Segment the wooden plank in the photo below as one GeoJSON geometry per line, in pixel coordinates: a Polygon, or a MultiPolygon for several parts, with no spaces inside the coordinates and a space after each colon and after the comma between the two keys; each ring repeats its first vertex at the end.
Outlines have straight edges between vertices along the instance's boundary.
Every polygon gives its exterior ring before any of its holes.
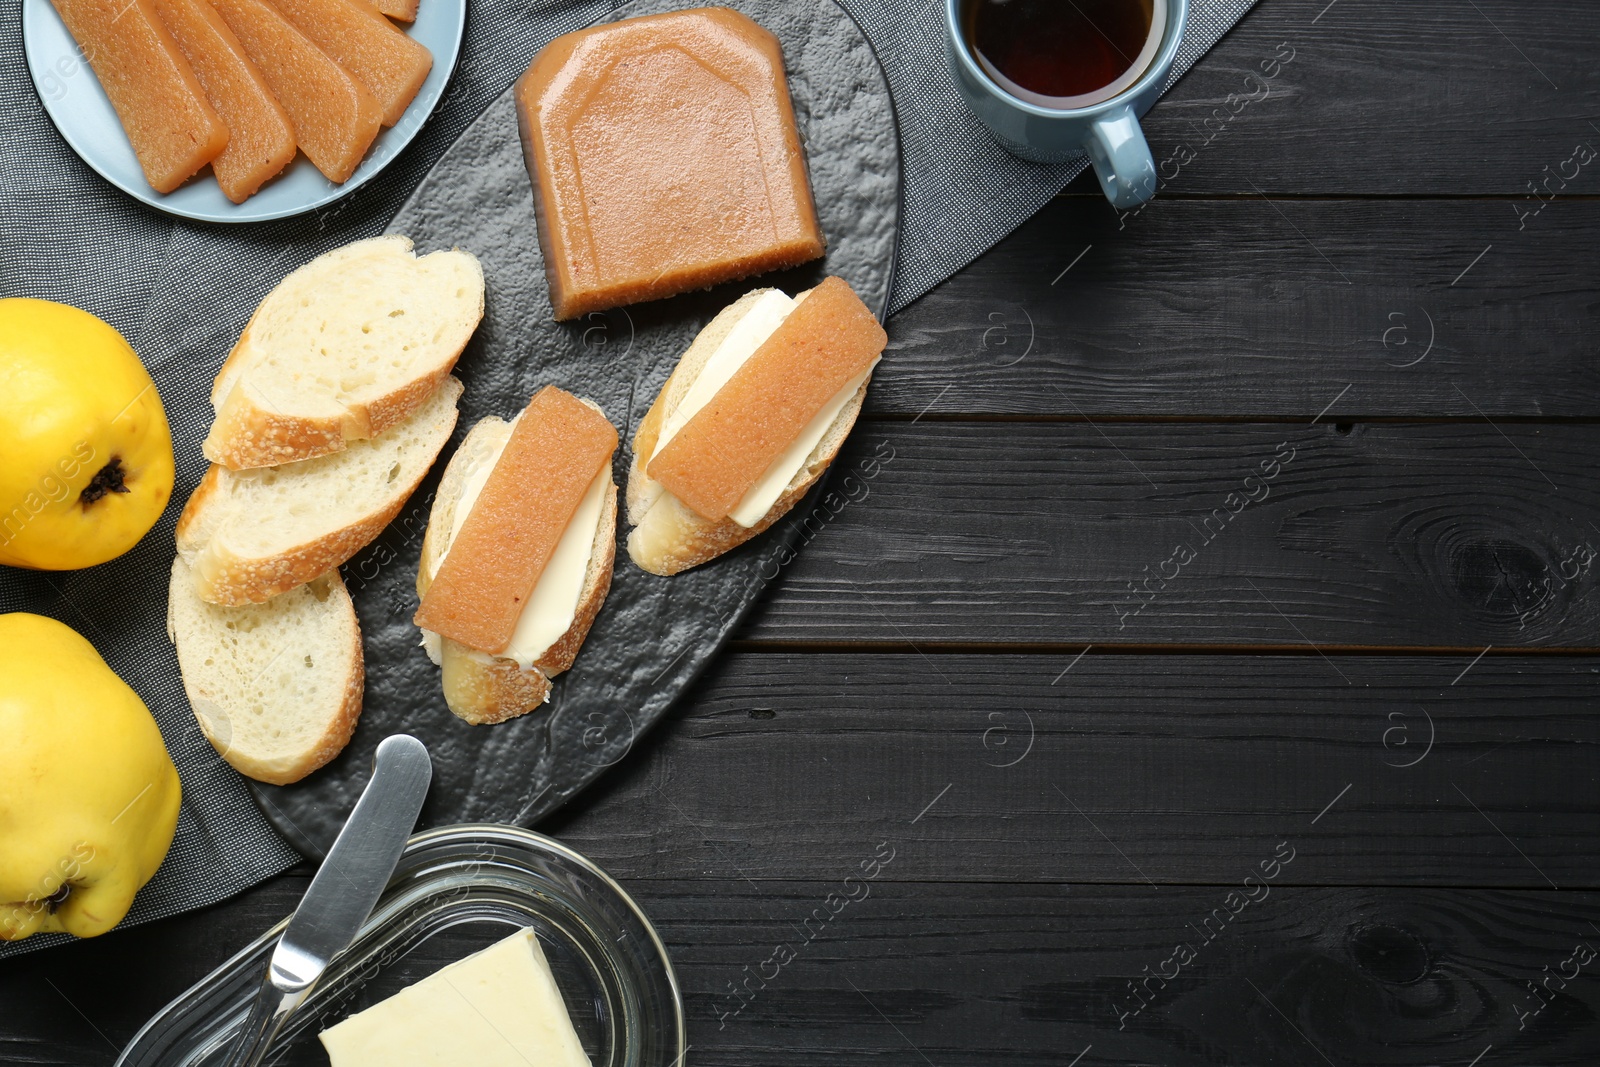
{"type": "MultiPolygon", "coordinates": [[[[848,887],[857,898],[834,913],[827,897],[843,888],[838,878],[773,882],[691,879],[628,884],[667,942],[682,987],[695,1063],[951,1065],[1006,1063],[1095,1065],[1164,1064],[1174,1067],[1321,1062],[1314,1049],[1336,1064],[1468,1063],[1491,1045],[1498,1061],[1581,1066],[1591,1063],[1600,993],[1589,962],[1582,980],[1560,981],[1578,944],[1599,948],[1600,895],[1590,892],[1300,888],[1268,882],[1249,887],[1258,899],[1232,914],[1226,895],[1249,871],[1221,886],[1203,887],[942,884],[877,880],[848,887]],[[1178,944],[1191,945],[1195,957],[1168,982],[1145,977],[1172,970],[1178,944]],[[781,944],[794,954],[781,968],[774,953],[781,944]],[[1549,976],[1548,993],[1529,988],[1549,976]]],[[[146,1016],[291,908],[309,879],[305,873],[279,879],[205,913],[10,962],[0,977],[10,1022],[0,1041],[0,1059],[9,1064],[73,1065],[108,1063],[146,1016]],[[137,982],[107,982],[106,975],[134,975],[137,982]]]]}
{"type": "MultiPolygon", "coordinates": [[[[1170,193],[1343,192],[1392,195],[1461,194],[1526,197],[1528,182],[1538,183],[1583,141],[1600,147],[1600,134],[1590,125],[1600,72],[1594,63],[1594,13],[1561,0],[1484,0],[1447,6],[1423,0],[1267,0],[1258,4],[1153,110],[1143,123],[1170,193]]],[[[1600,192],[1600,174],[1591,166],[1565,192],[1589,195],[1600,192]]],[[[1511,216],[1510,206],[1497,203],[1493,211],[1511,216]]]]}
{"type": "Polygon", "coordinates": [[[868,395],[869,414],[938,417],[977,414],[1088,416],[1314,416],[1349,386],[1337,409],[1343,418],[1406,416],[1600,416],[1600,367],[1593,357],[1594,291],[1600,287],[1600,267],[1591,251],[1600,240],[1600,201],[1554,203],[1521,231],[1508,202],[1352,200],[1157,200],[1139,217],[1121,220],[1096,196],[1058,198],[989,253],[891,320],[889,348],[868,395]]]}
{"type": "Polygon", "coordinates": [[[921,1065],[1068,1064],[1203,1067],[1273,1064],[1466,1065],[1492,1045],[1501,1063],[1592,1064],[1600,995],[1592,958],[1581,980],[1551,981],[1550,1006],[1532,1015],[1540,1001],[1525,983],[1559,971],[1578,945],[1599,949],[1600,896],[1585,894],[1251,887],[1260,899],[1227,922],[1213,916],[1247,872],[1212,888],[1032,886],[971,887],[878,882],[851,890],[870,894],[845,906],[825,925],[813,916],[837,885],[763,882],[761,896],[744,888],[692,898],[647,896],[644,904],[660,922],[683,984],[696,1063],[736,1065],[757,1062],[921,1065]],[[1167,971],[1179,943],[1191,945],[1195,958],[1170,981],[1151,980],[1144,1010],[1128,984],[1167,971]]]}
{"type": "Polygon", "coordinates": [[[1600,645],[1600,600],[1593,557],[1600,546],[1600,491],[1593,479],[1600,439],[1592,427],[1498,423],[1340,424],[1337,404],[1322,423],[1248,424],[869,422],[859,426],[835,466],[834,495],[813,515],[793,515],[783,521],[807,524],[806,543],[741,633],[756,641],[1033,644],[1060,647],[1095,643],[1307,646],[1592,647],[1600,645]]]}
{"type": "Polygon", "coordinates": [[[1600,658],[1416,657],[1136,656],[1088,655],[738,654],[726,657],[706,682],[593,791],[543,826],[627,881],[688,875],[763,880],[849,873],[883,839],[901,849],[888,878],[899,880],[1222,883],[1287,837],[1302,853],[1286,880],[1301,885],[1465,885],[1534,888],[1600,888],[1599,719],[1592,715],[1600,658]]]}

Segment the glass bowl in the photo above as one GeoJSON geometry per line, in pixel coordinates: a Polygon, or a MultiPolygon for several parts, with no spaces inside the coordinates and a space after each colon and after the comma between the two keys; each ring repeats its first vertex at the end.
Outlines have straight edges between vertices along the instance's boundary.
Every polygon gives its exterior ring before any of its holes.
{"type": "MultiPolygon", "coordinates": [[[[532,926],[554,972],[576,1031],[594,1067],[676,1067],[686,1051],[682,1000],[669,958],[652,925],[625,891],[594,863],[550,838],[514,826],[454,825],[417,834],[408,842],[391,883],[350,948],[333,961],[317,987],[275,1041],[267,1062],[288,1067],[328,1064],[318,1032],[522,928],[532,926]]],[[[287,918],[168,1005],[140,1030],[116,1062],[116,1067],[204,1067],[223,1064],[287,918]]]]}

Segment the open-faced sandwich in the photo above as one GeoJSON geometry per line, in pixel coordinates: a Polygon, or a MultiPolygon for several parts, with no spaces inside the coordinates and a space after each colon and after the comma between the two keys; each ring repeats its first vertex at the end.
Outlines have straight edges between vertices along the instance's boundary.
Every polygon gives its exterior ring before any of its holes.
{"type": "Polygon", "coordinates": [[[611,472],[618,433],[596,404],[547,385],[511,423],[491,416],[475,425],[448,464],[433,503],[416,581],[421,603],[415,617],[429,655],[441,667],[444,692],[450,711],[471,724],[497,723],[533,710],[549,698],[552,677],[570,668],[608,591],[614,562],[617,490],[611,472]]]}
{"type": "Polygon", "coordinates": [[[754,290],[724,310],[696,337],[636,431],[627,490],[628,551],[645,571],[668,576],[710,560],[764,531],[791,509],[833,460],[859,413],[871,374],[888,340],[883,329],[845,280],[833,277],[792,299],[777,289],[754,290]]]}

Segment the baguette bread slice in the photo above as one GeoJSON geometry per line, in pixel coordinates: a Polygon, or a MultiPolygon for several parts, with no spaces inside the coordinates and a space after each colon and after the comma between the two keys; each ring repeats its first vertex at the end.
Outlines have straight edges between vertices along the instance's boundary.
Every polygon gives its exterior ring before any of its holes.
{"type": "Polygon", "coordinates": [[[374,539],[396,515],[432,465],[455,428],[461,382],[449,376],[412,417],[371,440],[355,442],[342,452],[276,467],[234,471],[213,464],[185,506],[176,528],[177,551],[193,572],[199,598],[220,605],[258,604],[339,566],[374,539]]]}
{"type": "Polygon", "coordinates": [[[348,743],[362,708],[364,666],[360,632],[350,597],[336,569],[258,606],[222,607],[200,600],[187,565],[179,557],[172,566],[167,620],[168,636],[176,647],[185,689],[200,728],[225,761],[250,778],[280,786],[297,781],[331,760],[348,743]]]}
{"type": "Polygon", "coordinates": [[[418,409],[449,373],[481,319],[484,306],[484,277],[477,259],[463,250],[439,251],[417,258],[408,237],[390,235],[359,241],[320,256],[285,277],[260,304],[218,374],[210,397],[217,416],[201,448],[208,459],[232,469],[271,466],[337,452],[353,441],[374,438],[418,409]]]}
{"type": "Polygon", "coordinates": [[[711,560],[767,530],[799,501],[831,464],[855,422],[864,401],[870,375],[845,405],[766,515],[754,526],[746,527],[729,518],[709,520],[693,511],[645,473],[668,412],[675,410],[723,340],[768,289],[756,289],[721,311],[695,338],[634,433],[626,496],[628,521],[633,527],[626,542],[630,556],[642,570],[667,577],[711,560]]]}
{"type": "MultiPolygon", "coordinates": [[[[572,626],[526,671],[515,660],[471,649],[449,638],[425,634],[424,647],[440,667],[446,703],[454,714],[472,724],[495,724],[534,710],[549,699],[552,678],[570,668],[609,590],[615,558],[618,491],[613,482],[606,494],[572,626]]],[[[511,435],[512,423],[492,416],[477,422],[450,460],[436,492],[424,538],[416,586],[419,598],[426,596],[433,577],[450,548],[457,508],[469,473],[480,464],[490,462],[511,435]]]]}

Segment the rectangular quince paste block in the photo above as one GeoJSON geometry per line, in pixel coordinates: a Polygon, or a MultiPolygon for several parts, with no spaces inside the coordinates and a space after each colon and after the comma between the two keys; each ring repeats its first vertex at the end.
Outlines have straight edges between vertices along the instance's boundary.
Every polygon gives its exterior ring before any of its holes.
{"type": "Polygon", "coordinates": [[[751,19],[730,9],[712,7],[630,19],[557,37],[540,52],[515,87],[519,126],[533,188],[538,229],[556,320],[572,319],[597,310],[663,297],[813,260],[824,252],[777,39],[751,19]]]}

